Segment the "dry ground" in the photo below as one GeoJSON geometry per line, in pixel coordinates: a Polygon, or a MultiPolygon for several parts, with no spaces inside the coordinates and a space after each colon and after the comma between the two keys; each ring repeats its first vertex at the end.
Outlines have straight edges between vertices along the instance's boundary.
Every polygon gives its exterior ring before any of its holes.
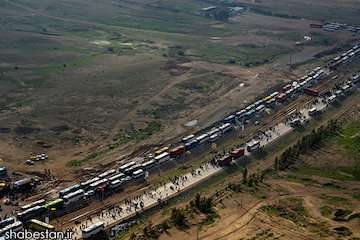
{"type": "MultiPolygon", "coordinates": [[[[295,78],[318,63],[313,55],[357,38],[346,33],[331,34],[309,28],[312,17],[300,20],[275,17],[249,12],[224,23],[200,16],[198,10],[211,4],[198,0],[184,1],[174,0],[170,3],[162,0],[130,1],[125,2],[104,0],[95,2],[83,1],[58,1],[56,9],[51,1],[16,0],[2,2],[0,9],[1,34],[7,38],[0,38],[0,66],[1,98],[0,127],[5,130],[0,133],[0,156],[10,169],[20,171],[40,171],[49,167],[59,179],[73,180],[73,175],[66,170],[71,166],[92,167],[94,163],[114,161],[133,151],[150,147],[175,139],[192,130],[183,125],[194,119],[200,120],[195,129],[200,129],[243,105],[270,88],[295,78]],[[30,153],[47,151],[51,157],[49,161],[29,167],[24,164],[30,153]],[[305,35],[311,35],[314,40],[300,47],[295,47],[295,42],[302,41],[305,35]],[[293,63],[297,63],[299,68],[291,69],[287,65],[290,53],[293,63]],[[145,129],[145,136],[133,132],[138,129],[145,129]],[[228,64],[229,59],[236,59],[236,64],[228,64]]],[[[344,4],[345,10],[351,12],[353,3],[344,4]]]]}

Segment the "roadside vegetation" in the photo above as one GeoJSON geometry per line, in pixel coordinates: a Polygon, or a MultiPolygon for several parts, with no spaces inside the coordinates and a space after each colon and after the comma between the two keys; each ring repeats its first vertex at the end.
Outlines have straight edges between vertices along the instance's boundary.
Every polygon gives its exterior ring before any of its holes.
{"type": "Polygon", "coordinates": [[[122,132],[113,138],[113,143],[105,146],[100,149],[93,152],[89,155],[83,159],[79,160],[71,160],[67,165],[74,167],[79,167],[92,161],[94,161],[115,149],[132,141],[139,141],[144,140],[150,137],[161,130],[161,122],[150,122],[145,128],[141,129],[136,129],[132,126],[129,131],[122,132]]]}

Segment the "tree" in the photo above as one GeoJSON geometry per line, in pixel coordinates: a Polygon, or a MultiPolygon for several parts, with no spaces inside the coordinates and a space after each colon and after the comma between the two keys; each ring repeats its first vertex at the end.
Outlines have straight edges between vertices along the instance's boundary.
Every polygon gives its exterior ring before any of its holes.
{"type": "Polygon", "coordinates": [[[136,234],[133,232],[130,236],[129,240],[130,239],[131,240],[135,240],[136,238],[136,234]]]}
{"type": "Polygon", "coordinates": [[[198,193],[197,193],[194,201],[191,201],[190,204],[191,207],[194,207],[201,212],[205,214],[211,213],[213,212],[212,205],[212,198],[200,197],[202,196],[198,193]]]}
{"type": "Polygon", "coordinates": [[[248,171],[246,167],[243,172],[243,183],[246,184],[247,183],[248,171]]]}
{"type": "Polygon", "coordinates": [[[171,213],[171,220],[174,224],[174,225],[178,227],[183,228],[187,226],[186,223],[186,218],[184,212],[184,210],[180,208],[181,209],[174,208],[171,213]]]}
{"type": "Polygon", "coordinates": [[[266,175],[266,171],[263,171],[260,176],[260,181],[262,184],[264,180],[266,175]]]}
{"type": "Polygon", "coordinates": [[[277,156],[276,157],[274,163],[274,167],[275,171],[278,171],[279,169],[279,160],[277,156]]]}

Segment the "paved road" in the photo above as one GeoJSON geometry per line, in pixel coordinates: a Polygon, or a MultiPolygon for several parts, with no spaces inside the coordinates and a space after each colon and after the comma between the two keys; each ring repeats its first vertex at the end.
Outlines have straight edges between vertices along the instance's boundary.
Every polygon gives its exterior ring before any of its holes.
{"type": "MultiPolygon", "coordinates": [[[[74,226],[72,230],[75,231],[75,235],[76,239],[81,238],[81,230],[97,222],[103,222],[107,226],[113,225],[137,213],[141,213],[143,210],[151,208],[155,206],[160,202],[175,196],[180,193],[190,188],[208,178],[222,171],[222,168],[208,163],[189,173],[182,176],[176,177],[170,182],[156,189],[153,189],[144,194],[131,199],[128,199],[111,209],[104,210],[104,211],[88,220],[84,220],[81,224],[74,226]]],[[[267,131],[259,137],[260,143],[262,147],[274,141],[293,130],[287,123],[280,123],[267,131]]],[[[311,118],[308,114],[309,109],[314,106],[318,109],[323,110],[327,104],[319,103],[300,110],[302,120],[307,120],[311,118]]],[[[244,155],[251,155],[247,150],[244,155]]]]}

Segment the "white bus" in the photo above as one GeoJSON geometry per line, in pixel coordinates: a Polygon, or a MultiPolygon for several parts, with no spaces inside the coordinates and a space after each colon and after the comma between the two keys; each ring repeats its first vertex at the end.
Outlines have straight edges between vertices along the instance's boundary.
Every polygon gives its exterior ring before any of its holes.
{"type": "Polygon", "coordinates": [[[80,186],[81,184],[81,188],[86,189],[93,183],[98,181],[101,179],[98,177],[94,177],[96,178],[93,178],[81,183],[80,186]]]}
{"type": "Polygon", "coordinates": [[[6,233],[7,232],[11,231],[15,232],[22,231],[23,229],[23,223],[20,221],[16,221],[18,222],[15,222],[1,229],[0,230],[0,236],[4,236],[6,233]]]}
{"type": "Polygon", "coordinates": [[[123,172],[124,170],[129,168],[137,164],[133,161],[132,161],[130,162],[129,162],[119,167],[119,171],[123,172]]]}
{"type": "Polygon", "coordinates": [[[99,179],[100,177],[101,179],[109,177],[114,175],[115,173],[116,175],[116,171],[115,169],[111,169],[99,175],[99,179]]]}
{"type": "Polygon", "coordinates": [[[156,162],[160,163],[170,160],[170,156],[168,152],[165,152],[159,155],[154,158],[156,162]]]}
{"type": "Polygon", "coordinates": [[[31,208],[36,206],[40,206],[45,204],[45,200],[43,199],[36,201],[28,204],[21,207],[21,210],[24,211],[31,208]]]}
{"type": "Polygon", "coordinates": [[[64,196],[63,198],[66,205],[71,204],[69,203],[75,202],[79,200],[84,198],[85,196],[85,191],[81,189],[77,191],[64,196]]]}
{"type": "Polygon", "coordinates": [[[90,238],[92,236],[97,234],[105,229],[104,223],[102,222],[98,222],[82,230],[82,237],[85,239],[90,238]]]}

